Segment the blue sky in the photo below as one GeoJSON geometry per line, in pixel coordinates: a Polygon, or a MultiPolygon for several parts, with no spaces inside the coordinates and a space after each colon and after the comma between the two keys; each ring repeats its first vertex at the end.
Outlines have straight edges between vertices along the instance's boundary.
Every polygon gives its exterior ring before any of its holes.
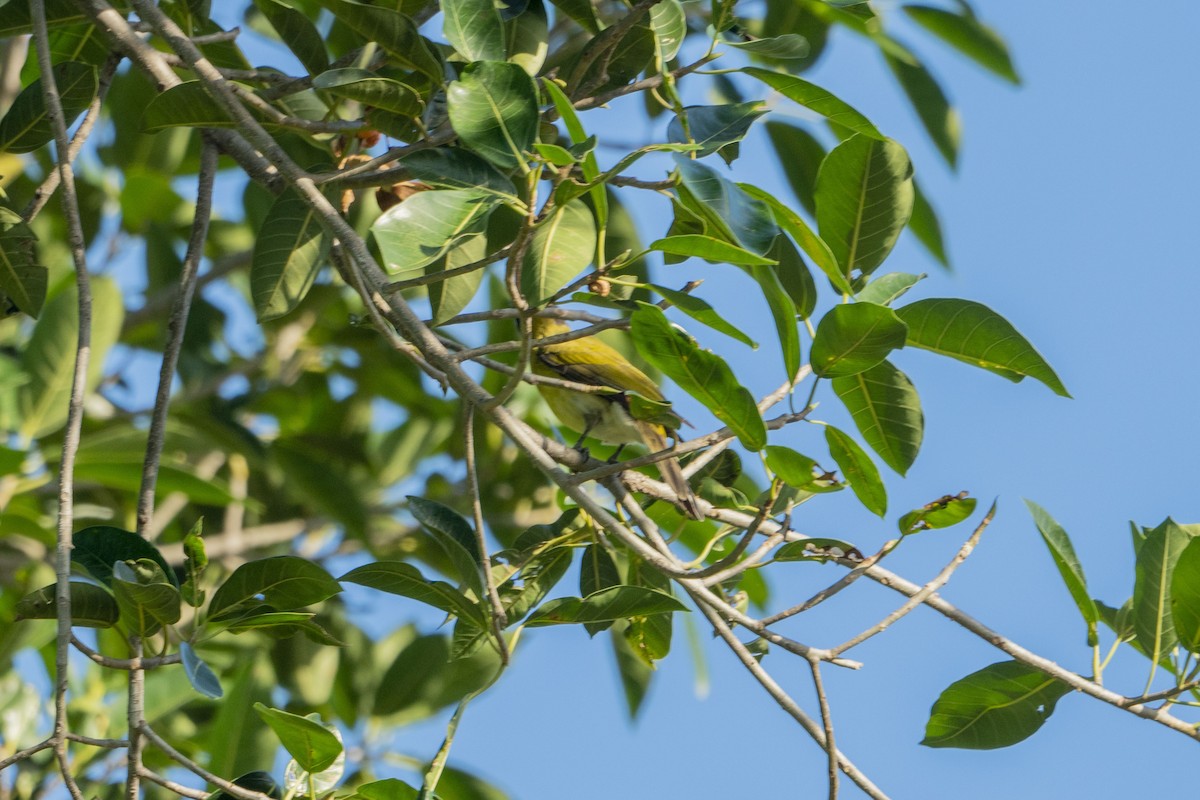
{"type": "MultiPolygon", "coordinates": [[[[1024,496],[1043,504],[1071,533],[1094,596],[1118,606],[1133,589],[1128,519],[1152,526],[1169,514],[1184,522],[1200,519],[1191,454],[1196,451],[1197,338],[1190,325],[1200,281],[1192,242],[1200,159],[1181,136],[1194,113],[1197,7],[1180,1],[1158,4],[1153,13],[1118,13],[1115,7],[978,1],[976,11],[1007,38],[1025,84],[1011,88],[927,39],[896,27],[936,72],[964,117],[959,173],[950,174],[918,128],[875,53],[848,34],[837,36],[815,76],[909,148],[922,182],[941,214],[956,272],[946,276],[910,243],[897,249],[885,269],[932,273],[912,297],[960,296],[983,302],[1009,318],[1047,357],[1075,397],[1066,401],[1031,380],[1018,385],[924,352],[903,352],[895,359],[920,390],[927,418],[924,450],[906,479],[889,477],[890,517],[883,523],[841,496],[813,504],[796,517],[800,529],[875,547],[892,534],[896,513],[963,488],[986,501],[998,496],[1001,511],[976,552],[943,592],[948,599],[1034,651],[1086,673],[1090,657],[1081,622],[1021,502],[1024,496]]],[[[698,700],[683,636],[660,671],[641,721],[629,725],[605,640],[566,628],[532,632],[509,675],[467,712],[451,761],[472,768],[524,800],[596,800],[613,797],[824,797],[823,755],[719,645],[704,638],[711,678],[709,696],[698,700]]],[[[862,671],[826,670],[838,741],[852,759],[893,797],[1122,797],[1145,792],[1150,771],[1158,791],[1194,786],[1194,744],[1175,733],[1080,695],[1067,695],[1041,732],[1017,747],[988,753],[918,747],[931,703],[948,683],[1005,656],[927,609],[921,609],[854,653],[866,663],[862,671]]],[[[818,645],[840,641],[889,612],[901,599],[878,586],[861,586],[796,623],[795,636],[818,645]]],[[[951,557],[968,531],[953,529],[912,540],[891,558],[891,568],[918,582],[929,579],[951,557]]],[[[797,564],[774,573],[777,598],[801,598],[838,575],[837,568],[797,564]]],[[[1108,685],[1130,695],[1142,690],[1148,663],[1124,651],[1105,674],[1108,685]]],[[[763,663],[812,709],[806,666],[775,653],[763,663]]],[[[746,145],[736,174],[787,194],[773,167],[746,145]]],[[[433,752],[436,727],[422,725],[397,743],[408,752],[433,752]]],[[[763,313],[749,300],[737,318],[752,329],[763,313]]],[[[814,434],[805,429],[777,440],[802,449],[814,434]]],[[[777,384],[772,357],[758,354],[769,373],[762,385],[777,384]]],[[[826,393],[821,411],[837,422],[836,401],[826,393]]],[[[699,292],[720,299],[725,286],[717,282],[699,292]]]]}

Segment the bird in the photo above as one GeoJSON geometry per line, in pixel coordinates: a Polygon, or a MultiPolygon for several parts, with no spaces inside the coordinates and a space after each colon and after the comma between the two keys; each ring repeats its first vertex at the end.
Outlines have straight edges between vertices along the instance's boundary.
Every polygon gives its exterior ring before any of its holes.
{"type": "MultiPolygon", "coordinates": [[[[532,323],[534,352],[531,367],[535,374],[593,386],[605,386],[619,391],[611,393],[588,393],[540,383],[538,389],[554,414],[565,426],[581,432],[574,448],[581,449],[584,441],[589,436],[604,443],[620,445],[614,460],[626,443],[641,442],[653,453],[666,449],[668,436],[674,437],[675,431],[685,420],[669,409],[653,421],[637,419],[630,413],[629,391],[651,401],[669,406],[656,383],[619,352],[592,336],[549,345],[539,345],[536,340],[569,332],[571,327],[559,320],[545,317],[534,317],[532,323]]],[[[662,478],[676,494],[680,508],[692,519],[705,519],[696,496],[687,482],[677,458],[671,457],[656,462],[662,478]]]]}

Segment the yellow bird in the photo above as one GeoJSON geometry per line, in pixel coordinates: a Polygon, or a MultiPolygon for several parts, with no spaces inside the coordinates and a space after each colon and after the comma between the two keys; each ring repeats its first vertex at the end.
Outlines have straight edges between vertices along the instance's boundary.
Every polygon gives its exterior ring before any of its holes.
{"type": "MultiPolygon", "coordinates": [[[[542,346],[535,343],[532,371],[536,374],[588,385],[612,387],[621,393],[585,393],[539,383],[538,390],[563,425],[581,432],[576,448],[589,436],[607,444],[623,445],[633,442],[642,442],[654,453],[666,449],[667,439],[683,421],[677,414],[667,411],[676,424],[667,425],[636,419],[630,414],[628,392],[633,392],[654,402],[666,403],[657,385],[645,374],[616,350],[592,336],[560,343],[542,346]]],[[[656,463],[664,480],[676,494],[680,506],[689,517],[699,520],[704,518],[695,495],[688,484],[677,459],[672,457],[656,463]]],[[[569,332],[570,328],[559,320],[537,317],[532,320],[534,338],[540,339],[569,332]]]]}

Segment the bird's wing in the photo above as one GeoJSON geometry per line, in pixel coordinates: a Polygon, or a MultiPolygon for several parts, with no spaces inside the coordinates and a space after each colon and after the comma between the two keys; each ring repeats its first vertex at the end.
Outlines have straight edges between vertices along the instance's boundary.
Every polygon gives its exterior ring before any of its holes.
{"type": "Polygon", "coordinates": [[[550,347],[541,349],[538,354],[539,360],[564,379],[595,386],[605,386],[622,391],[632,391],[649,399],[660,402],[666,400],[657,385],[618,352],[604,345],[605,351],[597,352],[595,348],[603,343],[592,342],[590,351],[578,357],[571,349],[550,347]],[[614,373],[620,371],[619,381],[614,377],[614,373]]]}

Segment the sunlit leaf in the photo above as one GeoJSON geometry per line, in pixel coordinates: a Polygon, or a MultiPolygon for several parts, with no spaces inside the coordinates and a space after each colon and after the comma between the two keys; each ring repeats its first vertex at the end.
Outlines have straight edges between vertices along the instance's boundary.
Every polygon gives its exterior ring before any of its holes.
{"type": "Polygon", "coordinates": [[[538,114],[536,93],[532,79],[519,65],[499,62],[477,62],[467,66],[447,90],[448,111],[452,125],[463,143],[488,161],[503,169],[510,169],[524,163],[537,134],[538,114]]]}
{"type": "Polygon", "coordinates": [[[832,388],[849,412],[864,440],[893,470],[904,475],[915,460],[923,438],[924,419],[918,395],[909,378],[886,360],[865,371],[833,379],[832,388]]]}
{"type": "Polygon", "coordinates": [[[1037,731],[1052,714],[1059,699],[1072,690],[1070,686],[1028,665],[1013,660],[990,665],[955,682],[945,689],[933,705],[922,744],[931,747],[951,747],[969,749],[992,749],[1010,746],[1027,738],[1037,731]]]}

